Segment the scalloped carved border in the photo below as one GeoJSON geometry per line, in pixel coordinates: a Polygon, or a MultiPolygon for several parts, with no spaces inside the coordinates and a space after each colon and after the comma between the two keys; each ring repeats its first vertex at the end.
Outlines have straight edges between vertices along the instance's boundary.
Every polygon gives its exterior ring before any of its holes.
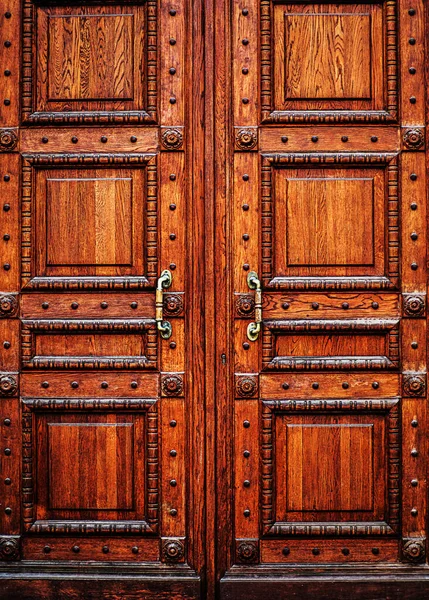
{"type": "Polygon", "coordinates": [[[146,88],[146,109],[139,110],[107,111],[35,111],[34,102],[34,90],[36,82],[34,51],[35,45],[34,40],[37,34],[36,27],[36,10],[37,0],[23,0],[22,71],[22,85],[21,106],[22,122],[31,125],[52,125],[56,124],[71,125],[77,125],[98,124],[102,125],[117,124],[153,124],[157,122],[158,88],[159,71],[158,66],[158,44],[157,37],[158,25],[157,0],[145,0],[145,14],[146,36],[144,68],[147,75],[146,88]]]}
{"type": "Polygon", "coordinates": [[[54,535],[58,533],[77,534],[85,536],[89,534],[100,534],[131,533],[136,534],[157,533],[159,524],[159,442],[158,401],[154,399],[100,399],[96,400],[53,398],[47,399],[22,399],[22,487],[24,491],[22,498],[23,506],[23,524],[25,531],[36,534],[49,533],[54,535]],[[54,410],[69,411],[84,411],[93,410],[95,401],[97,410],[109,410],[114,406],[118,411],[131,409],[137,412],[145,412],[147,421],[145,446],[146,468],[146,486],[147,490],[146,505],[146,520],[132,521],[91,521],[67,520],[37,520],[36,501],[36,477],[34,461],[34,450],[36,421],[33,417],[35,412],[42,412],[54,410]]]}
{"type": "Polygon", "coordinates": [[[261,205],[262,240],[262,278],[265,287],[298,291],[303,290],[374,290],[397,289],[399,284],[399,203],[398,188],[399,184],[398,153],[371,153],[306,153],[262,154],[262,182],[261,205]],[[302,166],[322,165],[335,166],[353,165],[357,167],[379,165],[385,166],[387,184],[386,213],[387,247],[387,274],[382,277],[363,276],[355,277],[302,277],[290,276],[274,277],[274,215],[275,199],[273,195],[273,169],[302,166]]]}
{"type": "Polygon", "coordinates": [[[350,400],[346,399],[336,400],[322,400],[262,401],[262,408],[262,471],[261,476],[263,481],[261,510],[264,534],[270,536],[296,535],[319,536],[394,535],[399,531],[400,515],[400,433],[399,398],[376,400],[350,400]],[[283,414],[290,411],[303,414],[315,411],[344,413],[365,412],[369,413],[378,412],[386,413],[388,421],[387,446],[388,514],[387,522],[286,522],[275,522],[275,451],[274,447],[275,433],[275,418],[277,414],[283,414]]]}
{"type": "Polygon", "coordinates": [[[297,110],[275,111],[273,93],[274,85],[273,36],[273,17],[272,12],[273,0],[260,0],[260,67],[261,89],[261,123],[266,124],[272,123],[327,124],[372,123],[391,123],[397,121],[398,111],[398,41],[397,0],[384,0],[383,20],[385,25],[384,37],[385,41],[385,88],[387,92],[387,103],[386,110],[297,110]]]}
{"type": "Polygon", "coordinates": [[[21,277],[22,287],[28,290],[46,291],[53,290],[57,291],[70,290],[80,291],[95,290],[139,290],[152,288],[156,285],[158,270],[158,199],[157,154],[84,153],[42,154],[31,153],[23,154],[22,179],[22,194],[21,209],[22,213],[21,236],[21,277]],[[33,174],[34,168],[51,167],[60,167],[69,166],[86,168],[96,166],[101,167],[118,166],[135,167],[144,166],[146,170],[146,208],[145,217],[146,227],[145,262],[147,271],[146,276],[122,276],[94,277],[88,276],[76,277],[34,276],[33,269],[34,188],[35,184],[33,174]]]}

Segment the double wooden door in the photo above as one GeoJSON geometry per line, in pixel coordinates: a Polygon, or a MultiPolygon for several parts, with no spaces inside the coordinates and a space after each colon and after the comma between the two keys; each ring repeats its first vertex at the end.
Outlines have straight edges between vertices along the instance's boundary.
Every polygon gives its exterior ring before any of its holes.
{"type": "Polygon", "coordinates": [[[89,0],[4,0],[0,17],[0,246],[1,250],[0,353],[0,559],[0,598],[258,599],[263,598],[425,598],[429,589],[426,542],[427,530],[427,305],[425,13],[423,0],[304,1],[280,0],[89,0]]]}

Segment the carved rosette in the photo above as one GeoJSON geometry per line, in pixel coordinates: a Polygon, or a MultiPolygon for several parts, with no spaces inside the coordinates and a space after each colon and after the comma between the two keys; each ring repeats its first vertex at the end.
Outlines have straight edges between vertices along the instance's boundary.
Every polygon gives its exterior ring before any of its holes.
{"type": "Polygon", "coordinates": [[[236,385],[236,396],[243,398],[252,398],[258,395],[258,380],[257,376],[251,375],[237,375],[235,383],[236,385]]]}
{"type": "Polygon", "coordinates": [[[162,395],[170,397],[175,396],[182,396],[184,387],[182,377],[176,374],[163,374],[161,378],[161,385],[162,395]]]}
{"type": "Polygon", "coordinates": [[[424,562],[426,553],[425,546],[425,538],[405,538],[401,541],[403,542],[402,549],[402,554],[403,560],[413,563],[420,563],[424,562]]]}
{"type": "Polygon", "coordinates": [[[426,308],[425,296],[417,295],[403,295],[403,312],[404,316],[413,317],[421,317],[425,316],[426,308]]]}
{"type": "Polygon", "coordinates": [[[423,373],[415,373],[411,374],[403,374],[403,395],[410,397],[420,397],[425,396],[426,392],[426,375],[423,373]]]}
{"type": "Polygon", "coordinates": [[[14,130],[8,129],[2,129],[0,132],[0,149],[4,151],[12,150],[16,148],[18,141],[17,135],[14,130]]]}
{"type": "Polygon", "coordinates": [[[238,563],[245,564],[254,564],[259,562],[259,553],[258,544],[256,540],[236,540],[236,559],[238,563]]]}
{"type": "Polygon", "coordinates": [[[183,135],[181,130],[177,128],[167,128],[162,131],[161,140],[162,145],[165,149],[170,150],[177,150],[181,148],[183,144],[183,135]]]}
{"type": "Polygon", "coordinates": [[[8,374],[2,374],[0,377],[0,396],[13,396],[17,394],[18,388],[18,383],[17,379],[14,375],[8,374]]]}
{"type": "Polygon", "coordinates": [[[176,316],[180,315],[183,311],[184,306],[183,304],[183,300],[181,295],[171,294],[164,294],[163,309],[164,315],[171,316],[176,316]]]}
{"type": "Polygon", "coordinates": [[[0,317],[8,317],[13,316],[17,312],[18,304],[16,296],[12,295],[2,295],[0,298],[0,317]]]}
{"type": "Polygon", "coordinates": [[[414,128],[405,131],[403,135],[403,143],[405,147],[410,150],[417,150],[421,149],[424,145],[425,141],[424,136],[424,131],[421,129],[414,128]]]}
{"type": "Polygon", "coordinates": [[[185,554],[185,550],[184,545],[181,540],[177,539],[162,539],[162,557],[165,562],[174,563],[181,562],[184,558],[185,554]]]}
{"type": "Polygon", "coordinates": [[[236,149],[241,150],[254,150],[257,148],[258,140],[258,131],[256,127],[249,127],[245,128],[235,128],[235,143],[236,149]]]}
{"type": "Polygon", "coordinates": [[[245,294],[240,294],[235,301],[235,306],[237,314],[241,317],[251,317],[255,309],[255,301],[253,296],[245,294]]]}
{"type": "Polygon", "coordinates": [[[19,538],[11,537],[0,537],[0,559],[4,561],[14,561],[20,559],[20,549],[19,538]]]}

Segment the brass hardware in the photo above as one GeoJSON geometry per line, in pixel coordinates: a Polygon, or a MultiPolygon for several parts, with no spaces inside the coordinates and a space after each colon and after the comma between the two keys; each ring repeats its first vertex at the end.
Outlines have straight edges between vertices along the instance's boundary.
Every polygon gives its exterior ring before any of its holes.
{"type": "Polygon", "coordinates": [[[258,337],[261,330],[262,318],[262,294],[261,283],[258,277],[256,272],[252,271],[248,274],[247,281],[248,285],[250,289],[255,290],[255,321],[249,324],[247,330],[247,336],[250,341],[256,341],[258,337]]]}
{"type": "Polygon", "coordinates": [[[164,270],[158,280],[156,291],[156,318],[157,328],[160,334],[163,339],[169,339],[172,334],[172,327],[170,322],[163,320],[163,290],[167,289],[171,286],[172,280],[172,273],[168,270],[164,270]]]}

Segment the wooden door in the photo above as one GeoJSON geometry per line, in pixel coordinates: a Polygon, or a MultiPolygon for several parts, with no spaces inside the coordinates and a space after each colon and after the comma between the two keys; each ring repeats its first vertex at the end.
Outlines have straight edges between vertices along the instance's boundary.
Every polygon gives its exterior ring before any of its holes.
{"type": "MultiPolygon", "coordinates": [[[[199,360],[200,312],[194,312],[202,292],[192,283],[198,258],[194,229],[198,228],[199,175],[195,173],[189,149],[199,108],[193,108],[193,39],[189,33],[198,7],[184,1],[126,0],[54,1],[6,0],[1,7],[0,82],[1,247],[0,354],[1,473],[0,552],[2,566],[1,598],[109,597],[193,598],[199,595],[203,559],[200,504],[204,486],[193,484],[202,474],[201,448],[197,445],[199,382],[194,366],[199,360]]],[[[192,156],[199,154],[199,141],[192,144],[192,156]]]]}
{"type": "MultiPolygon", "coordinates": [[[[228,216],[227,225],[219,224],[219,235],[225,235],[231,251],[231,270],[223,282],[225,314],[231,326],[233,381],[220,390],[225,402],[219,419],[220,467],[228,473],[219,508],[222,523],[231,519],[234,525],[223,535],[219,569],[222,598],[424,598],[428,584],[407,582],[411,572],[424,579],[426,561],[427,501],[426,316],[427,312],[424,13],[420,0],[346,1],[236,0],[231,9],[219,1],[218,11],[227,10],[226,26],[217,30],[218,98],[231,97],[231,113],[219,109],[218,154],[227,166],[217,168],[218,200],[228,216]],[[222,442],[225,426],[233,436],[222,442]]],[[[219,344],[229,344],[226,331],[219,344]]]]}

